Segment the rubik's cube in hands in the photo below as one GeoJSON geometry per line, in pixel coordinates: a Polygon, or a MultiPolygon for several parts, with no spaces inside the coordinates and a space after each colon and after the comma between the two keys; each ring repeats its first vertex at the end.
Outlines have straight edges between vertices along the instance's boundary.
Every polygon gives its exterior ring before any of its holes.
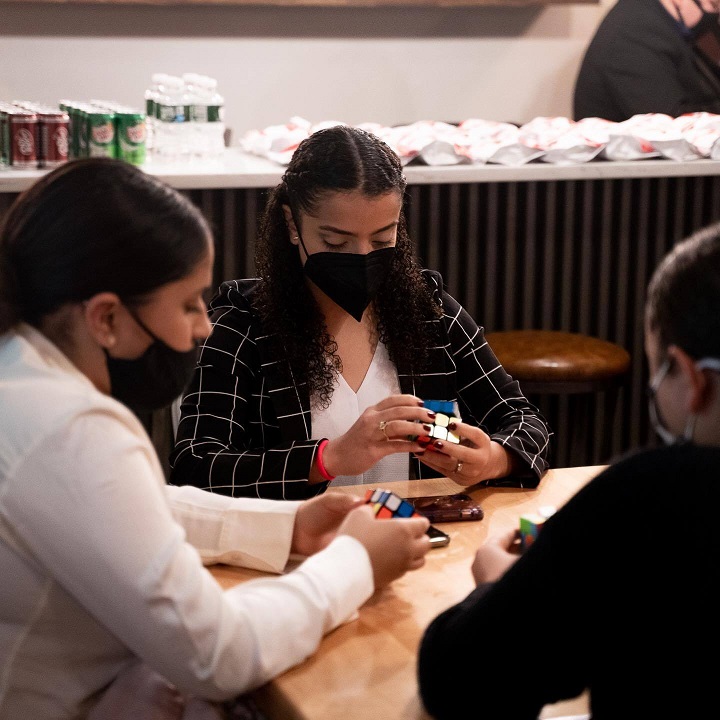
{"type": "Polygon", "coordinates": [[[436,439],[459,444],[461,439],[459,435],[448,427],[452,421],[461,421],[460,415],[457,403],[453,401],[431,400],[426,400],[422,403],[424,407],[436,413],[434,420],[426,423],[431,425],[431,431],[424,435],[419,437],[420,444],[426,445],[436,439]]]}
{"type": "Polygon", "coordinates": [[[368,489],[365,498],[365,502],[372,505],[376,518],[407,517],[421,517],[412,504],[391,491],[380,489],[368,489]]]}

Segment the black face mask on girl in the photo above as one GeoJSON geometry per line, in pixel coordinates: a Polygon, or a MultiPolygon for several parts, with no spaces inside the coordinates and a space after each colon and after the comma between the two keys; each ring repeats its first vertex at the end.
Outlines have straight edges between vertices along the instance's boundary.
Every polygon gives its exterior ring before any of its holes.
{"type": "Polygon", "coordinates": [[[366,254],[335,252],[317,252],[310,255],[306,250],[302,237],[298,234],[298,238],[307,257],[304,267],[304,274],[339,306],[359,322],[365,310],[375,297],[380,287],[387,276],[395,256],[395,247],[382,248],[366,254]]]}
{"type": "Polygon", "coordinates": [[[199,346],[197,344],[189,351],[176,351],[161,340],[140,321],[135,314],[131,312],[133,319],[155,340],[140,357],[132,359],[115,358],[104,348],[110,380],[112,396],[133,410],[140,411],[151,411],[167,407],[183,392],[189,381],[196,366],[199,346]]]}

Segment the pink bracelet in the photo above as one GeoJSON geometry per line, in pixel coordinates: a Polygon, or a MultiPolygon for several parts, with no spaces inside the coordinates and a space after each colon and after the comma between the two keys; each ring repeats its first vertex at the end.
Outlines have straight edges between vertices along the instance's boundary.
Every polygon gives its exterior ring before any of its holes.
{"type": "Polygon", "coordinates": [[[329,440],[324,438],[319,444],[317,450],[316,459],[316,463],[318,470],[321,475],[326,481],[330,481],[334,480],[336,476],[330,475],[326,469],[323,462],[323,454],[325,446],[328,444],[329,440]]]}

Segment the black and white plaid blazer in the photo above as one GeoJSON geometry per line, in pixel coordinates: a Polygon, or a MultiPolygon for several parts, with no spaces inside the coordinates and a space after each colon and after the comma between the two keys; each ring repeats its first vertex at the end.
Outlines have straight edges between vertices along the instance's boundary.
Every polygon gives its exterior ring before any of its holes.
{"type": "MultiPolygon", "coordinates": [[[[232,495],[280,499],[304,499],[324,492],[329,483],[309,484],[307,480],[320,439],[312,434],[310,396],[306,386],[285,381],[291,374],[287,359],[274,354],[250,302],[258,279],[225,281],[209,307],[214,330],[203,345],[195,374],[183,398],[175,446],[170,459],[172,485],[190,484],[206,490],[232,495]]],[[[525,399],[518,384],[505,372],[485,340],[484,333],[459,303],[444,291],[440,273],[424,269],[423,273],[444,313],[438,321],[442,342],[430,351],[430,371],[414,379],[405,368],[397,367],[401,391],[423,398],[457,400],[463,421],[481,427],[491,438],[520,456],[527,469],[525,473],[487,482],[494,485],[535,487],[548,467],[550,431],[540,412],[525,399]]],[[[438,476],[436,472],[411,456],[411,476],[417,478],[438,476]]]]}

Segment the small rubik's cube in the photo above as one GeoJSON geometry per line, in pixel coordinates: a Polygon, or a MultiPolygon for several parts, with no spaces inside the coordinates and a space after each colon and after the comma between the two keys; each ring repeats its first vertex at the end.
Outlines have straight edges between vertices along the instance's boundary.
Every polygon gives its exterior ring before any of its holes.
{"type": "MultiPolygon", "coordinates": [[[[460,444],[460,436],[448,429],[449,423],[453,420],[461,421],[459,410],[456,402],[452,401],[430,400],[426,400],[422,403],[424,407],[436,413],[432,426],[432,430],[427,434],[433,439],[445,440],[456,444],[460,444]]],[[[428,439],[424,444],[427,445],[432,440],[428,439]]]]}
{"type": "Polygon", "coordinates": [[[555,508],[550,506],[544,506],[539,508],[536,513],[521,514],[519,522],[520,538],[521,549],[524,551],[528,549],[537,538],[547,519],[555,512],[555,508]]]}
{"type": "Polygon", "coordinates": [[[377,488],[379,489],[369,489],[366,493],[365,501],[373,506],[374,512],[377,518],[405,517],[419,517],[420,515],[415,509],[411,503],[392,492],[377,488]]]}

